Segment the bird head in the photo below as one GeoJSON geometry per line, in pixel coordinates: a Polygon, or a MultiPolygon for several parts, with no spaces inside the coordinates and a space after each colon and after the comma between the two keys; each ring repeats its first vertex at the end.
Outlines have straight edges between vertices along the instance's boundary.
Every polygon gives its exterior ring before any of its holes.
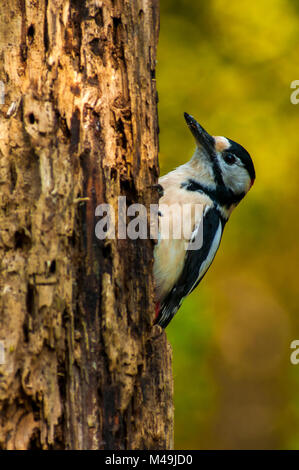
{"type": "MultiPolygon", "coordinates": [[[[195,161],[199,161],[202,167],[206,170],[204,174],[208,175],[206,181],[206,185],[217,194],[220,204],[227,207],[237,204],[246,194],[254,183],[255,177],[255,169],[251,158],[248,152],[239,144],[226,137],[220,136],[211,136],[190,114],[184,113],[185,119],[195,139],[197,146],[193,159],[195,161]]],[[[199,182],[205,184],[204,180],[199,182]]]]}

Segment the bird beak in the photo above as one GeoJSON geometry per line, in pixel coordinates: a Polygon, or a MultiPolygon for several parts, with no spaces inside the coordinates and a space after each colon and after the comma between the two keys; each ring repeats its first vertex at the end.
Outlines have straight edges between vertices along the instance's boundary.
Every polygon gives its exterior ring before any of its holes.
{"type": "Polygon", "coordinates": [[[187,124],[195,139],[197,144],[199,147],[203,147],[206,152],[212,157],[215,153],[215,141],[214,137],[209,134],[192,116],[187,113],[183,113],[187,124]]]}

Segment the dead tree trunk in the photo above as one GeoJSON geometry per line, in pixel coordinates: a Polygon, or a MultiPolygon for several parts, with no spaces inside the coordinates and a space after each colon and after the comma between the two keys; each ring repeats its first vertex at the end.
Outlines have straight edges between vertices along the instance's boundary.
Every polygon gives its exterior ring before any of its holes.
{"type": "Polygon", "coordinates": [[[0,83],[5,92],[0,107],[0,338],[5,354],[5,361],[0,367],[0,447],[6,449],[58,448],[67,449],[166,449],[172,447],[172,395],[171,352],[164,333],[154,335],[152,325],[154,313],[152,266],[153,243],[150,239],[142,240],[121,239],[101,241],[95,237],[95,207],[104,202],[116,208],[118,196],[126,196],[128,204],[139,202],[146,206],[157,201],[157,195],[151,188],[158,176],[158,129],[156,103],[155,63],[158,34],[158,0],[2,0],[0,7],[0,83]]]}

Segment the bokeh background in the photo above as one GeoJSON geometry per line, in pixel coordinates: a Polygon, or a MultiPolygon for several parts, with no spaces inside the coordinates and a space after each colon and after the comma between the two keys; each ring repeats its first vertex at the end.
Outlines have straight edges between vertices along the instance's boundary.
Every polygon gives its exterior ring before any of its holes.
{"type": "Polygon", "coordinates": [[[189,159],[194,149],[194,141],[184,122],[183,111],[192,114],[211,134],[228,136],[243,145],[253,157],[257,175],[255,185],[233,214],[225,229],[222,243],[211,268],[197,289],[189,297],[167,329],[168,337],[173,347],[175,392],[175,448],[180,449],[299,449],[299,367],[290,363],[290,342],[299,337],[298,292],[299,249],[298,245],[299,125],[299,106],[291,103],[291,82],[299,78],[299,1],[285,0],[262,0],[258,2],[233,0],[161,0],[161,28],[158,55],[157,83],[159,94],[160,143],[160,166],[162,175],[189,159]]]}

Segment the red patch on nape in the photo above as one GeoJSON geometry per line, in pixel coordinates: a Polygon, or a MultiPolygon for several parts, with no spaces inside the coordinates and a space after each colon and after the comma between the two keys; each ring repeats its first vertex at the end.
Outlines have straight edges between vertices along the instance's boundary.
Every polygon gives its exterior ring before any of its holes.
{"type": "Polygon", "coordinates": [[[155,321],[157,320],[160,310],[160,303],[158,302],[155,306],[155,321]]]}

